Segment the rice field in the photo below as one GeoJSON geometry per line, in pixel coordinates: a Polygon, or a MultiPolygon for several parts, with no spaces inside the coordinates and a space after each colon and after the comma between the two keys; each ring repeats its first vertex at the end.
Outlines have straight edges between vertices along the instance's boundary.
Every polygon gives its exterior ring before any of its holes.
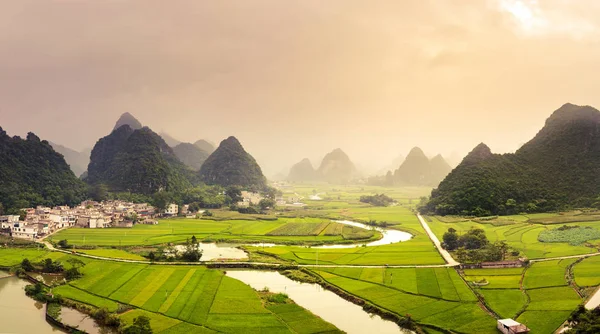
{"type": "Polygon", "coordinates": [[[317,243],[343,241],[347,239],[375,239],[380,235],[378,232],[361,230],[355,231],[351,229],[337,228],[332,227],[329,232],[338,230],[338,233],[325,234],[324,231],[331,225],[339,225],[326,218],[288,218],[282,217],[275,220],[233,220],[219,221],[196,219],[168,219],[160,220],[158,225],[144,225],[138,224],[131,228],[115,228],[97,229],[71,228],[59,232],[49,238],[52,241],[57,242],[65,238],[71,245],[120,246],[153,245],[168,243],[182,243],[194,236],[200,241],[215,241],[268,242],[317,243]]]}
{"type": "MultiPolygon", "coordinates": [[[[150,316],[152,329],[157,333],[205,332],[214,331],[229,333],[250,332],[290,332],[290,328],[299,327],[303,321],[311,323],[314,329],[335,330],[334,326],[317,318],[298,306],[293,312],[284,317],[265,307],[257,292],[242,282],[226,276],[222,271],[209,269],[202,266],[177,266],[133,264],[96,260],[89,260],[82,269],[84,276],[80,279],[71,282],[67,285],[55,288],[54,292],[68,298],[99,307],[106,307],[114,311],[119,303],[136,307],[133,311],[125,313],[120,317],[126,322],[131,322],[138,314],[150,316]]],[[[275,310],[281,313],[287,313],[282,310],[275,310]]]]}
{"type": "Polygon", "coordinates": [[[469,282],[484,279],[490,284],[479,287],[475,290],[482,295],[487,305],[503,318],[513,318],[531,328],[533,333],[550,333],[555,331],[568,317],[582,301],[573,288],[568,285],[565,275],[568,266],[576,261],[574,259],[567,259],[539,262],[534,263],[528,268],[488,269],[464,270],[465,277],[469,282]]]}
{"type": "Polygon", "coordinates": [[[32,262],[36,262],[42,260],[43,258],[51,253],[47,249],[29,248],[0,248],[0,267],[10,267],[21,263],[23,259],[27,258],[32,262]]]}
{"type": "Polygon", "coordinates": [[[387,268],[383,269],[367,268],[320,268],[314,271],[328,282],[346,291],[372,303],[400,315],[410,314],[413,319],[422,324],[428,324],[459,332],[476,333],[495,333],[495,320],[481,309],[474,294],[454,269],[446,268],[387,268]]]}
{"type": "Polygon", "coordinates": [[[576,284],[579,286],[586,287],[596,286],[600,285],[600,256],[593,256],[583,260],[579,263],[574,266],[573,272],[576,284]]]}
{"type": "Polygon", "coordinates": [[[134,260],[147,261],[147,259],[139,255],[127,252],[127,251],[119,249],[105,248],[98,248],[96,249],[77,249],[76,252],[101,257],[121,259],[134,260]]]}
{"type": "MultiPolygon", "coordinates": [[[[489,222],[481,221],[478,222],[469,220],[450,223],[445,223],[436,217],[429,217],[431,222],[428,222],[429,226],[439,239],[442,240],[443,234],[451,227],[457,230],[459,234],[464,233],[472,228],[484,229],[489,242],[503,241],[507,242],[511,247],[518,250],[529,259],[546,258],[586,254],[597,252],[597,249],[580,245],[572,245],[567,242],[540,242],[539,237],[540,233],[555,229],[555,226],[536,224],[515,220],[507,224],[495,225],[489,222]]],[[[574,225],[587,226],[596,229],[600,228],[600,223],[586,222],[584,223],[570,223],[574,225]]],[[[507,219],[512,216],[501,217],[507,219]]]]}
{"type": "MultiPolygon", "coordinates": [[[[384,209],[396,213],[393,228],[409,231],[415,236],[408,241],[387,245],[368,247],[340,248],[312,248],[292,246],[283,246],[271,247],[263,251],[285,260],[301,264],[360,265],[421,265],[444,264],[444,261],[423,229],[416,216],[406,207],[395,207],[375,208],[380,210],[384,209]]],[[[353,211],[347,210],[345,214],[354,216],[345,218],[368,221],[370,216],[360,216],[353,211]]],[[[252,247],[247,248],[252,251],[252,247]]]]}

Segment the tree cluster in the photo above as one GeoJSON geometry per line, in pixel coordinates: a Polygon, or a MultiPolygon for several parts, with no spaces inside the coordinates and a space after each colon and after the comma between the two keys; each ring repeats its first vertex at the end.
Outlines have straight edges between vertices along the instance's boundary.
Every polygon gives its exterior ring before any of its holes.
{"type": "Polygon", "coordinates": [[[570,329],[569,329],[563,333],[570,334],[585,334],[600,333],[600,307],[596,307],[596,308],[592,310],[588,310],[581,304],[576,311],[572,313],[568,320],[569,325],[570,329]]]}
{"type": "Polygon", "coordinates": [[[447,250],[452,251],[456,251],[456,256],[459,261],[465,263],[472,263],[496,261],[501,261],[505,259],[509,251],[509,246],[503,241],[490,243],[485,234],[484,230],[480,229],[470,229],[466,234],[459,235],[455,229],[449,228],[447,232],[443,234],[443,240],[442,247],[447,250]]]}
{"type": "Polygon", "coordinates": [[[370,204],[374,206],[388,206],[395,202],[395,200],[388,196],[384,194],[376,194],[374,195],[366,195],[360,196],[359,202],[360,201],[361,202],[370,204]]]}

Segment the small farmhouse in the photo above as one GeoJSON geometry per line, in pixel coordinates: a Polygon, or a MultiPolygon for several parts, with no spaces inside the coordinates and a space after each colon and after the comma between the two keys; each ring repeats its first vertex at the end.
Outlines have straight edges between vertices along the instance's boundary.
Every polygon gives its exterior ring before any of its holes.
{"type": "Polygon", "coordinates": [[[510,319],[499,319],[497,322],[497,327],[500,331],[501,332],[505,334],[515,334],[528,333],[530,330],[527,326],[515,321],[516,320],[510,319]]]}

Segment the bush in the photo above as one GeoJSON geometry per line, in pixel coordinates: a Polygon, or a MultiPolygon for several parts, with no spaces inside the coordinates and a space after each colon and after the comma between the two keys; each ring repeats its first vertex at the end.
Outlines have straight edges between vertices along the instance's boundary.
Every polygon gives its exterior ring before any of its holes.
{"type": "Polygon", "coordinates": [[[26,258],[24,259],[23,259],[20,266],[25,271],[30,271],[28,272],[34,271],[35,268],[33,266],[30,261],[26,258]]]}
{"type": "Polygon", "coordinates": [[[77,279],[82,277],[83,275],[79,270],[78,268],[74,267],[71,268],[65,271],[65,278],[68,280],[72,280],[77,279]]]}
{"type": "Polygon", "coordinates": [[[154,333],[150,325],[150,318],[149,318],[145,316],[140,316],[136,318],[135,318],[132,325],[125,328],[123,332],[123,333],[128,334],[150,334],[154,333]]]}
{"type": "Polygon", "coordinates": [[[285,304],[288,298],[288,295],[283,293],[279,293],[275,294],[272,294],[267,297],[267,300],[270,302],[280,304],[285,304]]]}
{"type": "Polygon", "coordinates": [[[377,194],[375,195],[364,195],[360,197],[359,201],[361,202],[370,204],[374,206],[387,206],[395,202],[393,199],[383,194],[377,194]]]}

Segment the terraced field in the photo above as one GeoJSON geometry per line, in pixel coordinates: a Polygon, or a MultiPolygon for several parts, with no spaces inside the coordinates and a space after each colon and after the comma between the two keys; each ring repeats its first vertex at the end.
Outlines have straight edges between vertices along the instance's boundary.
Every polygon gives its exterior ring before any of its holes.
{"type": "Polygon", "coordinates": [[[475,296],[455,270],[448,268],[403,268],[399,269],[383,268],[379,269],[369,268],[319,268],[316,272],[328,282],[374,304],[401,315],[409,314],[420,323],[467,333],[495,333],[495,320],[481,309],[475,296]]]}
{"type": "Polygon", "coordinates": [[[72,228],[61,231],[48,239],[55,241],[66,239],[70,244],[78,245],[115,246],[152,245],[171,242],[176,243],[182,243],[194,236],[200,241],[229,241],[252,242],[332,243],[358,239],[378,239],[381,233],[350,228],[346,229],[326,218],[281,218],[275,220],[232,220],[220,221],[193,219],[169,219],[161,220],[158,225],[136,225],[132,228],[87,229],[79,228],[72,228]]]}

